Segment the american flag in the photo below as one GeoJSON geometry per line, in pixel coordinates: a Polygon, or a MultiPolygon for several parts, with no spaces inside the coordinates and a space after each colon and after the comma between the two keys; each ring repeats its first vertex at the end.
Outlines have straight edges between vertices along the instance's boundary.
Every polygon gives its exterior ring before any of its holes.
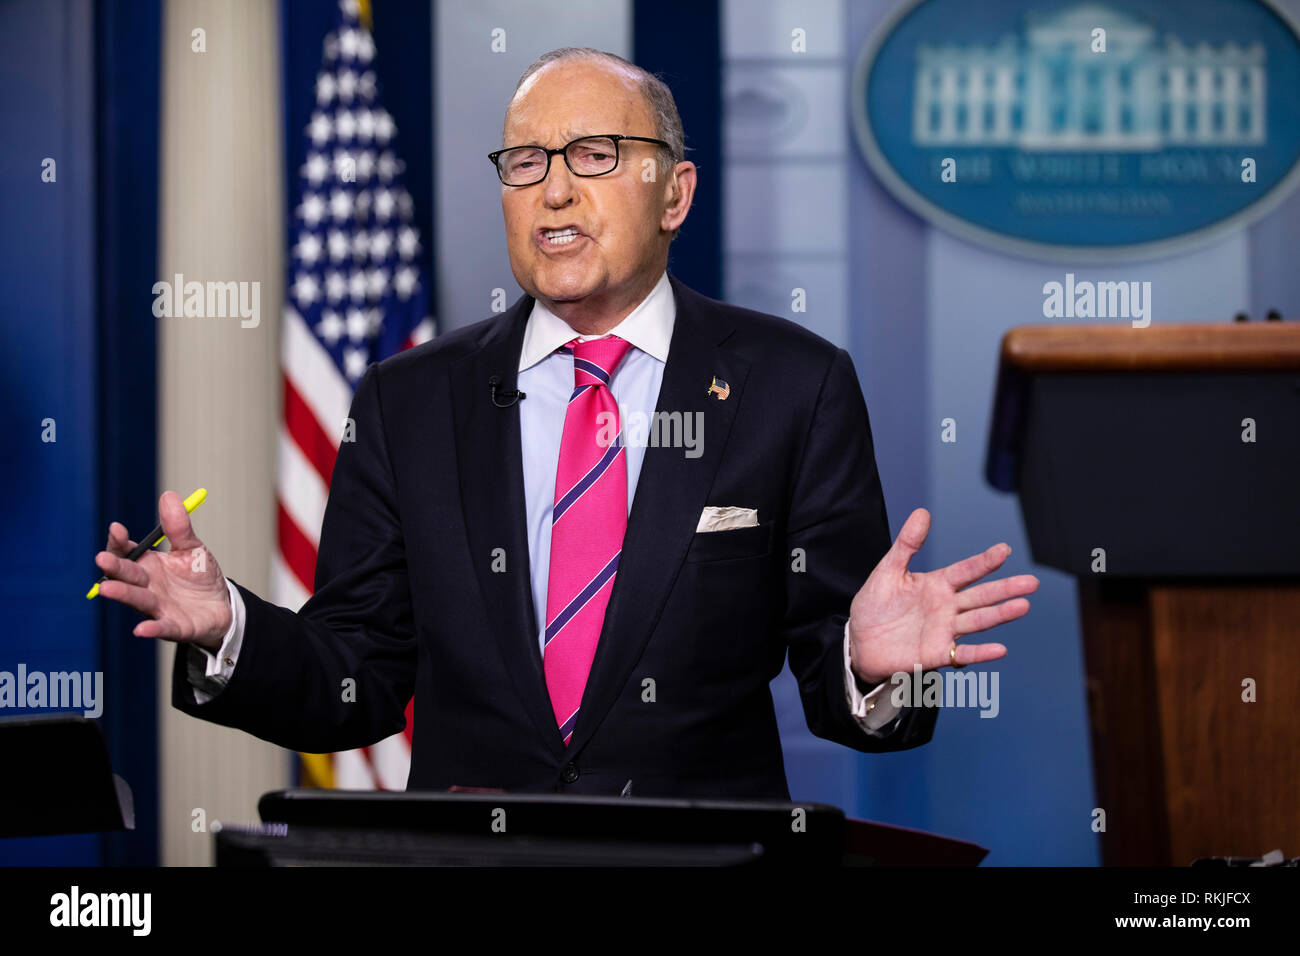
{"type": "MultiPolygon", "coordinates": [[[[276,603],[297,610],[311,595],[320,531],[333,467],[356,384],[370,364],[433,337],[435,329],[429,314],[429,284],[420,267],[420,240],[396,148],[396,130],[391,115],[384,110],[374,69],[375,45],[368,24],[368,4],[341,0],[335,26],[324,40],[322,65],[315,82],[315,107],[306,130],[307,151],[297,182],[281,352],[284,400],[278,463],[278,552],[273,559],[272,592],[276,603]]],[[[409,766],[412,711],[408,702],[406,730],[363,750],[327,755],[302,755],[305,782],[350,789],[404,789],[409,766]]]]}

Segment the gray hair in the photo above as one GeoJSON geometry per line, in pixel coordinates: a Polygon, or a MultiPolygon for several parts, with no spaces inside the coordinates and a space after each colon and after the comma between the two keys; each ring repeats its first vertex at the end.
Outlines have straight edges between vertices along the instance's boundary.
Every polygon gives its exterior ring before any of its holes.
{"type": "Polygon", "coordinates": [[[673,165],[684,160],[686,148],[682,123],[672,92],[663,80],[642,68],[617,55],[588,47],[564,47],[545,53],[528,66],[515,87],[515,95],[528,79],[544,67],[554,62],[579,60],[596,61],[615,67],[632,76],[653,114],[656,137],[668,143],[668,148],[658,147],[662,175],[666,175],[673,165]]]}

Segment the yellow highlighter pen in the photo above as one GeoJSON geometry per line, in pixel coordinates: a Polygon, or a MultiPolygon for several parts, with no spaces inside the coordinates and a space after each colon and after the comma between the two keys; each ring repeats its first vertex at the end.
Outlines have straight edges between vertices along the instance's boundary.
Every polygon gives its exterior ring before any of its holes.
{"type": "MultiPolygon", "coordinates": [[[[125,558],[131,561],[138,560],[146,551],[162,543],[165,537],[161,523],[140,541],[140,542],[125,558]]],[[[195,491],[183,501],[187,513],[192,513],[206,499],[206,489],[200,488],[195,491]]],[[[105,576],[90,589],[86,596],[87,599],[92,599],[98,595],[101,584],[109,579],[105,576]]]]}

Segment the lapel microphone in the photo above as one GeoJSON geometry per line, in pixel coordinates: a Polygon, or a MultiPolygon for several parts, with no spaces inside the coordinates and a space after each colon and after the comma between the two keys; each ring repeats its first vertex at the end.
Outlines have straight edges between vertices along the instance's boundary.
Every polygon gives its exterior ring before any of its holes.
{"type": "Polygon", "coordinates": [[[498,400],[498,391],[501,385],[501,376],[493,374],[488,381],[492,403],[499,408],[509,408],[526,397],[526,393],[516,389],[501,392],[501,397],[507,400],[503,402],[498,400]]]}

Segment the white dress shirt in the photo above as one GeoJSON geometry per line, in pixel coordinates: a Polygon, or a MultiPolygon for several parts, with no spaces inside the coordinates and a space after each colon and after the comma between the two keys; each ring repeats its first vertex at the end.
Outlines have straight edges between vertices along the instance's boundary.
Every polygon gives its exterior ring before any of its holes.
{"type": "MultiPolygon", "coordinates": [[[[524,332],[517,386],[528,398],[519,403],[531,589],[538,625],[539,649],[545,650],[545,619],[555,478],[565,416],[574,381],[572,353],[556,351],[576,337],[583,341],[603,336],[581,336],[539,301],[535,302],[524,332]]],[[[622,415],[640,412],[648,421],[656,408],[676,315],[676,303],[665,271],[647,297],[606,335],[617,335],[631,345],[608,385],[622,415]]],[[[197,702],[204,703],[225,686],[234,670],[243,637],[245,609],[237,590],[227,581],[232,603],[232,622],[216,654],[193,644],[187,672],[197,702]]],[[[901,712],[884,692],[890,685],[884,682],[865,695],[858,690],[850,664],[849,628],[846,620],[843,644],[846,704],[865,733],[883,737],[901,712]]],[[[625,445],[629,511],[634,498],[646,447],[635,442],[625,445]]]]}

